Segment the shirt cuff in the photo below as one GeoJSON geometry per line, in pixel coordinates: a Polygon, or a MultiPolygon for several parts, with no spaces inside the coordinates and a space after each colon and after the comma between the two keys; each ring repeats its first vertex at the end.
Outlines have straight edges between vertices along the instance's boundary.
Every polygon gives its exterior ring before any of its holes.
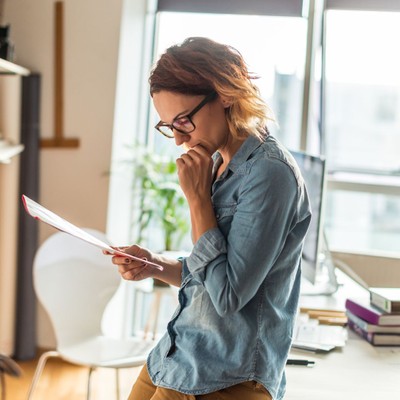
{"type": "Polygon", "coordinates": [[[220,255],[227,252],[226,245],[226,239],[218,228],[213,228],[202,235],[195,245],[192,252],[188,258],[186,258],[186,267],[192,275],[198,277],[203,282],[205,278],[205,270],[208,264],[218,257],[220,255]]]}
{"type": "Polygon", "coordinates": [[[182,271],[181,275],[182,283],[184,283],[186,279],[190,274],[190,272],[187,266],[187,262],[186,258],[183,258],[183,257],[179,259],[182,263],[182,271]]]}

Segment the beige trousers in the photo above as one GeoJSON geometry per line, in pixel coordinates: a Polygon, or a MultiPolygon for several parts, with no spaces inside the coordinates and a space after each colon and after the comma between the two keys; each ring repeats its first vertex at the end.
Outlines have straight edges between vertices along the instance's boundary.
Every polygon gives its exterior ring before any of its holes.
{"type": "Polygon", "coordinates": [[[149,376],[146,365],[142,369],[138,378],[133,387],[128,400],[245,400],[272,400],[272,398],[268,391],[261,385],[257,382],[251,381],[235,385],[219,391],[203,395],[188,395],[169,389],[161,388],[154,385],[153,384],[149,376]]]}

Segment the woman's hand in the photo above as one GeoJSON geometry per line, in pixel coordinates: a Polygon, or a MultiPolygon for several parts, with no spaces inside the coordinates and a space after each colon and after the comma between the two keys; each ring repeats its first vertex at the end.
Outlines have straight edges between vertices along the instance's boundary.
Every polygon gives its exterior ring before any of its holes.
{"type": "Polygon", "coordinates": [[[118,270],[122,278],[126,280],[139,281],[154,276],[155,268],[150,265],[146,265],[146,260],[151,262],[153,261],[153,257],[152,253],[148,250],[137,245],[135,245],[128,247],[119,247],[115,249],[135,256],[143,260],[142,262],[131,259],[126,257],[122,255],[114,255],[112,258],[112,263],[118,266],[118,270]]]}
{"type": "MultiPolygon", "coordinates": [[[[139,281],[150,277],[158,279],[175,286],[180,286],[182,274],[182,265],[181,261],[173,258],[169,258],[162,255],[153,253],[150,251],[137,245],[134,245],[129,247],[114,247],[115,250],[129,254],[144,260],[142,261],[136,261],[122,255],[113,255],[112,259],[112,263],[118,266],[118,271],[124,280],[139,281]],[[146,261],[152,262],[163,267],[162,271],[146,263],[146,261]]],[[[107,251],[103,251],[104,254],[109,255],[111,254],[107,251]]]]}
{"type": "Polygon", "coordinates": [[[187,153],[181,155],[176,161],[178,172],[179,183],[189,203],[194,198],[205,199],[210,198],[211,194],[212,167],[213,161],[208,151],[200,145],[191,148],[187,153]]]}
{"type": "Polygon", "coordinates": [[[192,240],[194,245],[202,235],[207,231],[217,226],[211,199],[212,171],[213,161],[208,151],[200,145],[191,149],[176,160],[177,165],[179,182],[188,202],[190,211],[192,234],[192,240]]]}

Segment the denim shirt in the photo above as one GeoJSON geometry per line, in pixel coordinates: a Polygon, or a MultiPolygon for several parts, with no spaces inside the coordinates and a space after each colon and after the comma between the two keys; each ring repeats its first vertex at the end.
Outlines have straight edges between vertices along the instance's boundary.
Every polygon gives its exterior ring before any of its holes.
{"type": "MultiPolygon", "coordinates": [[[[300,264],[303,240],[311,218],[310,208],[304,182],[292,156],[277,140],[269,135],[263,142],[251,135],[245,141],[232,159],[224,172],[212,185],[212,201],[218,226],[204,233],[195,244],[189,257],[182,260],[182,282],[178,297],[179,305],[167,327],[167,331],[149,356],[147,365],[150,376],[155,385],[194,395],[205,394],[247,381],[255,381],[263,385],[275,399],[281,399],[285,391],[285,365],[291,343],[294,322],[297,310],[300,286],[300,264]]],[[[222,157],[217,153],[214,159],[214,172],[218,169],[222,157]]]]}

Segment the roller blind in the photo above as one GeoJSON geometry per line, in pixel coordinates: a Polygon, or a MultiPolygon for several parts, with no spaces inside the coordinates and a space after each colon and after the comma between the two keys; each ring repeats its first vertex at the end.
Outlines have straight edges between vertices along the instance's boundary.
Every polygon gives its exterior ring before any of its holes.
{"type": "Polygon", "coordinates": [[[292,16],[302,16],[302,0],[158,0],[157,10],[160,11],[186,12],[207,13],[241,14],[256,15],[292,16]]]}
{"type": "Polygon", "coordinates": [[[354,10],[377,11],[400,11],[400,0],[326,0],[326,4],[325,8],[328,9],[354,10]]]}

